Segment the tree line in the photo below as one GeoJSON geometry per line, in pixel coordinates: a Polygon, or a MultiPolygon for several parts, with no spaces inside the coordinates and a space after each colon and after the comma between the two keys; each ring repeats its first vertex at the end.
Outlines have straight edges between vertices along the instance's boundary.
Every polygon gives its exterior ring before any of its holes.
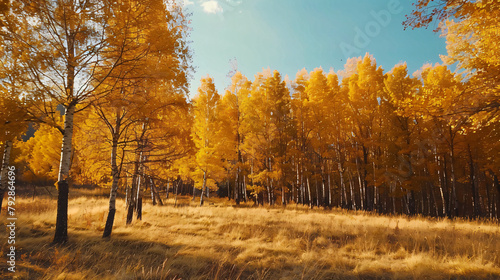
{"type": "Polygon", "coordinates": [[[233,77],[231,86],[222,97],[218,95],[210,78],[205,78],[194,101],[194,139],[196,146],[194,181],[202,187],[225,186],[229,195],[238,202],[242,199],[252,199],[259,204],[286,204],[292,201],[319,207],[338,207],[397,214],[460,217],[498,217],[498,114],[487,112],[470,115],[462,110],[479,98],[472,95],[465,97],[467,84],[461,76],[453,73],[444,65],[424,66],[415,78],[409,75],[405,64],[397,65],[385,74],[373,57],[367,55],[363,58],[350,59],[344,70],[340,72],[342,79],[335,72],[326,73],[320,68],[309,73],[305,70],[299,71],[294,81],[286,83],[277,71],[265,71],[256,75],[252,83],[239,72],[233,77]]]}

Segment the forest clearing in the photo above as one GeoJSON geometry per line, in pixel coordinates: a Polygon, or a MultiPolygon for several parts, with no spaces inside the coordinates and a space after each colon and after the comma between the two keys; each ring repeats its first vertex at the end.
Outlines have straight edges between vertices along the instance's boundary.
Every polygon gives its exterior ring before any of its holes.
{"type": "Polygon", "coordinates": [[[233,0],[0,0],[0,218],[5,239],[0,241],[2,277],[20,279],[476,279],[500,279],[500,0],[331,1],[233,0]]]}
{"type": "Polygon", "coordinates": [[[154,206],[148,201],[144,203],[143,218],[127,226],[123,199],[117,199],[118,210],[112,238],[102,239],[108,201],[101,190],[92,191],[76,189],[70,193],[69,222],[68,227],[70,238],[65,246],[51,245],[55,223],[55,199],[48,196],[24,197],[18,199],[18,207],[24,209],[19,213],[18,250],[20,257],[16,279],[382,279],[498,279],[500,275],[500,227],[495,222],[439,219],[413,218],[402,216],[380,216],[360,211],[311,209],[296,205],[281,207],[253,207],[252,203],[237,205],[225,199],[211,197],[203,208],[186,196],[180,197],[175,208],[173,197],[165,201],[165,206],[154,206]]]}

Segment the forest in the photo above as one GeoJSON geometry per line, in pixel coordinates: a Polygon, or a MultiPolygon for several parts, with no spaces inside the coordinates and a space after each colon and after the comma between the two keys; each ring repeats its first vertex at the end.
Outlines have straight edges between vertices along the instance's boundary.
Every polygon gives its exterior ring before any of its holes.
{"type": "MultiPolygon", "coordinates": [[[[119,217],[126,225],[147,222],[150,211],[162,215],[151,207],[181,201],[208,209],[223,198],[234,203],[234,207],[251,205],[272,209],[294,205],[305,211],[355,213],[359,210],[368,215],[413,216],[446,219],[478,219],[498,223],[500,212],[500,66],[499,32],[500,4],[496,1],[440,1],[418,0],[401,28],[426,28],[437,22],[437,31],[446,37],[447,51],[442,63],[426,64],[414,73],[410,73],[405,62],[384,70],[373,55],[349,58],[341,70],[301,69],[293,79],[269,68],[248,78],[235,68],[231,69],[231,85],[224,89],[217,89],[211,76],[203,77],[196,94],[188,91],[193,59],[190,43],[190,15],[175,1],[147,0],[114,1],[88,0],[22,0],[0,2],[0,155],[2,159],[0,198],[9,195],[9,166],[16,167],[16,184],[56,192],[58,198],[47,208],[58,215],[51,230],[53,244],[68,243],[68,229],[71,225],[72,190],[84,187],[106,191],[109,199],[98,235],[109,238],[119,217]]],[[[1,212],[4,216],[10,202],[3,198],[1,212]]]]}

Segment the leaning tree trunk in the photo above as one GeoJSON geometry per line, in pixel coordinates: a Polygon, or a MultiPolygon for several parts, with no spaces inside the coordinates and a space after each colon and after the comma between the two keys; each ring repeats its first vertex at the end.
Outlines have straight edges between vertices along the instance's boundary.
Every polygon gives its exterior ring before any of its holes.
{"type": "Polygon", "coordinates": [[[204,195],[204,191],[206,186],[206,173],[208,172],[204,171],[203,176],[203,182],[201,190],[200,202],[200,206],[202,206],[204,202],[203,195],[204,195]]]}
{"type": "Polygon", "coordinates": [[[309,177],[306,178],[307,187],[309,207],[312,209],[313,207],[313,203],[312,199],[311,190],[310,186],[309,177]]]}
{"type": "MultiPolygon", "coordinates": [[[[116,210],[116,200],[118,184],[119,179],[120,175],[120,170],[117,165],[117,158],[118,138],[114,135],[113,139],[111,155],[112,182],[111,191],[110,189],[109,209],[103,235],[103,238],[111,236],[116,210]]],[[[119,131],[119,128],[117,127],[116,131],[119,131]]]]}
{"type": "Polygon", "coordinates": [[[4,195],[7,188],[8,182],[8,167],[10,163],[10,156],[12,148],[12,141],[8,140],[5,143],[2,163],[0,175],[1,179],[0,186],[0,212],[1,210],[4,195]]]}
{"type": "Polygon", "coordinates": [[[164,205],[160,195],[156,186],[152,178],[150,178],[151,187],[151,191],[154,199],[158,201],[159,205],[163,206],[164,205]]]}
{"type": "Polygon", "coordinates": [[[60,164],[57,184],[58,190],[57,215],[56,222],[56,228],[53,243],[63,243],[67,241],[68,202],[69,188],[68,181],[71,162],[73,127],[73,120],[75,109],[74,105],[70,104],[66,109],[65,116],[63,138],[61,152],[60,164]]]}
{"type": "Polygon", "coordinates": [[[141,187],[146,184],[145,180],[144,175],[142,172],[142,168],[140,166],[141,172],[141,174],[139,174],[138,179],[137,190],[136,201],[136,203],[137,201],[135,210],[136,212],[136,216],[137,220],[142,220],[142,194],[141,187]]]}

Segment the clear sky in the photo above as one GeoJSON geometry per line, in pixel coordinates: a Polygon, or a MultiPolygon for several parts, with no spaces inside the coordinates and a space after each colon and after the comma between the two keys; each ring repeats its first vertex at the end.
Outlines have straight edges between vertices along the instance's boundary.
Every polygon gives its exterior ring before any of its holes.
{"type": "Polygon", "coordinates": [[[412,1],[406,0],[183,0],[188,12],[192,13],[192,48],[194,52],[193,61],[196,70],[191,81],[191,96],[194,96],[202,78],[208,74],[213,78],[218,91],[221,95],[231,82],[227,75],[232,68],[230,60],[236,58],[238,70],[253,81],[254,75],[266,68],[279,71],[283,77],[287,74],[292,81],[299,69],[306,68],[309,72],[320,66],[327,72],[333,67],[334,71],[342,70],[348,57],[363,56],[368,51],[387,73],[396,63],[407,62],[410,74],[419,69],[423,64],[441,62],[439,54],[446,54],[445,38],[432,31],[435,25],[428,29],[404,30],[402,24],[406,15],[412,11],[412,1]]]}

